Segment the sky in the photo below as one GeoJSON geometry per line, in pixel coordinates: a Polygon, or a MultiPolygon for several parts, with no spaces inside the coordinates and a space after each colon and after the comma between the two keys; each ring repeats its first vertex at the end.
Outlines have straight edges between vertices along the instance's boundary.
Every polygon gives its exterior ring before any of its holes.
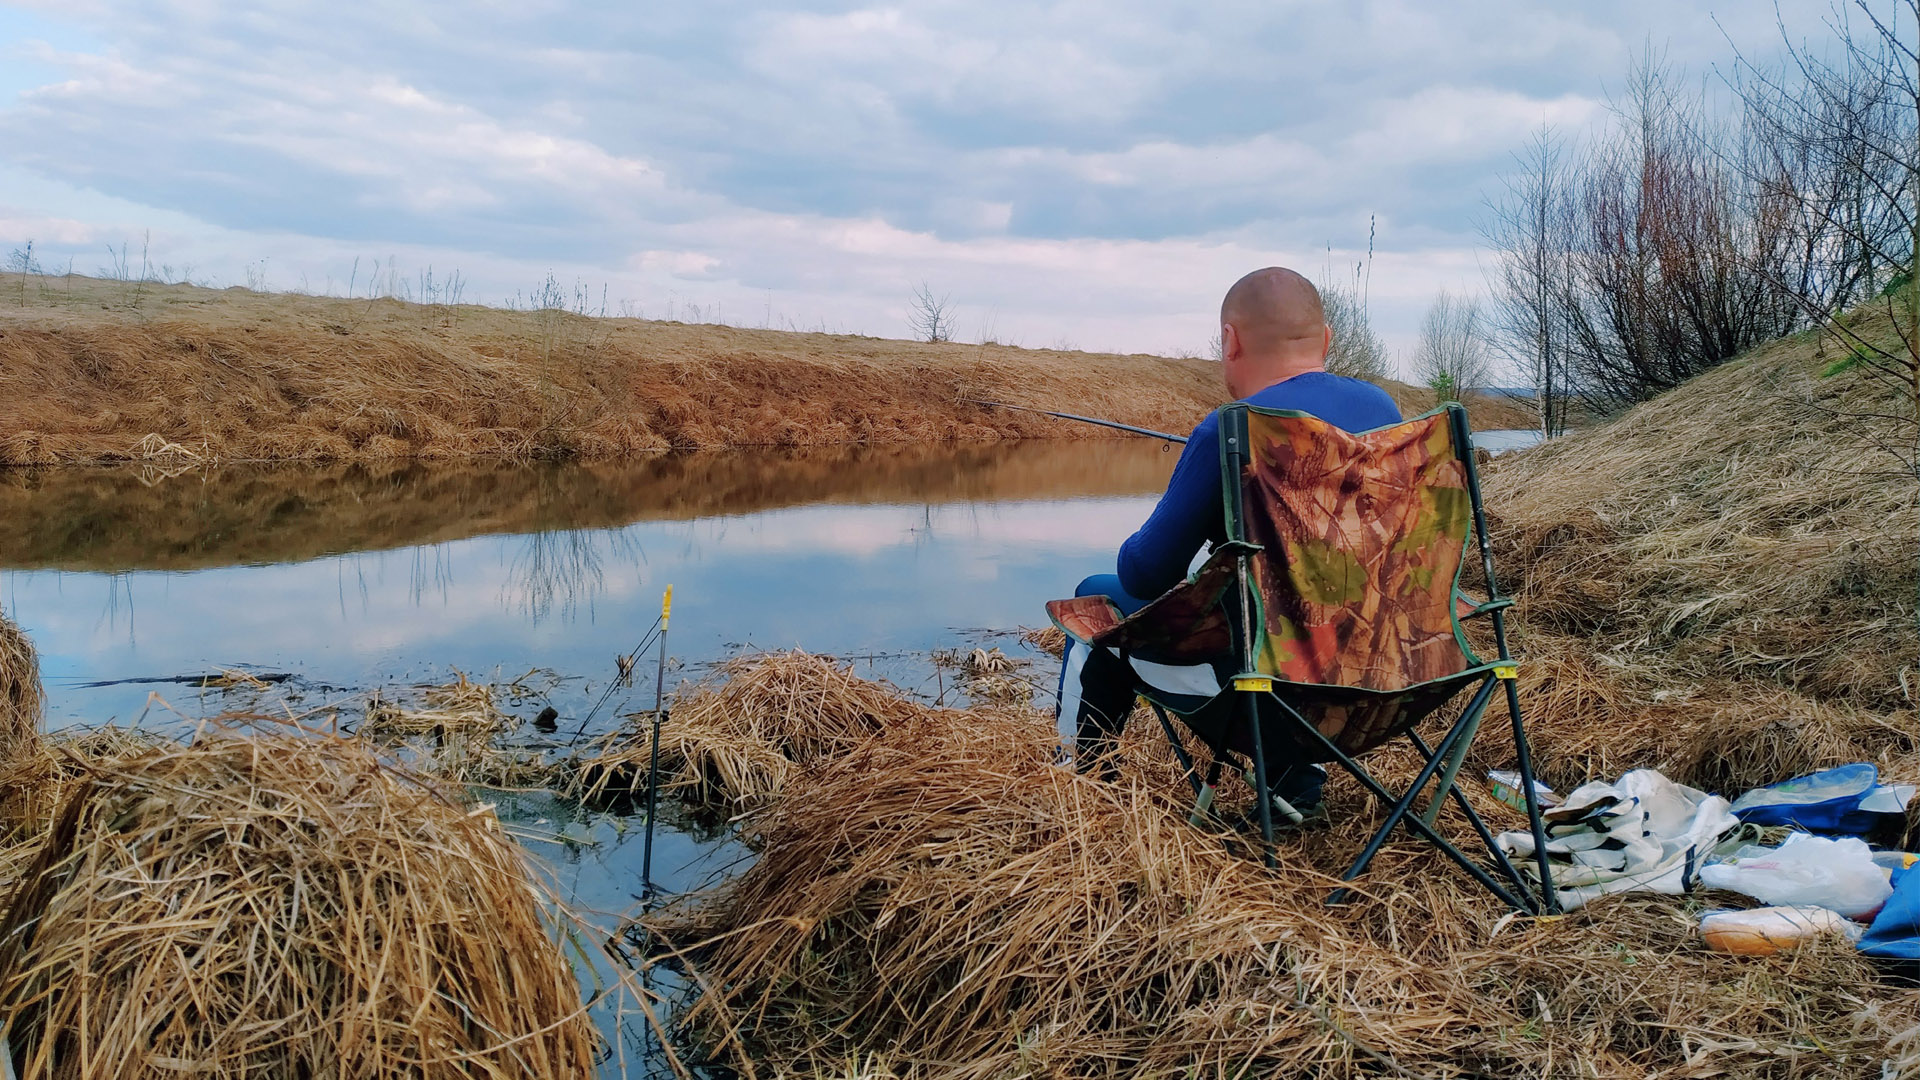
{"type": "MultiPolygon", "coordinates": [[[[1372,246],[1366,289],[1374,324],[1402,359],[1436,290],[1479,291],[1492,261],[1476,230],[1516,151],[1545,123],[1577,139],[1605,118],[1607,96],[1648,46],[1697,79],[1724,69],[1735,48],[1761,59],[1779,50],[1774,6],[1754,0],[1423,0],[1143,2],[679,3],[307,3],[296,0],[0,3],[0,257],[31,241],[42,267],[93,274],[120,265],[209,284],[360,294],[401,281],[414,294],[457,273],[466,301],[526,301],[551,277],[566,296],[614,314],[904,337],[916,288],[950,299],[957,340],[1204,356],[1224,289],[1248,269],[1282,263],[1322,280],[1349,280],[1372,246]]],[[[1789,34],[1820,35],[1825,0],[1782,1],[1789,34]]]]}

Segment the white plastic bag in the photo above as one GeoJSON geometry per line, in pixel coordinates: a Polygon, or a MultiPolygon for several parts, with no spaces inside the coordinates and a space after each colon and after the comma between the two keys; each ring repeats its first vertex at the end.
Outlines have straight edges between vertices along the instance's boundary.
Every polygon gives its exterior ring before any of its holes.
{"type": "MultiPolygon", "coordinates": [[[[1542,814],[1556,894],[1562,906],[1570,910],[1608,893],[1642,890],[1676,894],[1690,890],[1698,870],[1721,837],[1739,825],[1726,799],[1673,782],[1655,770],[1631,770],[1614,783],[1591,782],[1572,791],[1561,806],[1542,814]]],[[[1497,842],[1520,866],[1532,871],[1534,843],[1529,829],[1501,833],[1497,842]]]]}
{"type": "Polygon", "coordinates": [[[1708,887],[1740,892],[1772,905],[1824,907],[1852,919],[1869,919],[1892,894],[1889,871],[1875,864],[1872,851],[1865,842],[1853,837],[1834,839],[1796,832],[1777,848],[1742,846],[1732,858],[1706,865],[1700,872],[1701,882],[1708,887]]]}

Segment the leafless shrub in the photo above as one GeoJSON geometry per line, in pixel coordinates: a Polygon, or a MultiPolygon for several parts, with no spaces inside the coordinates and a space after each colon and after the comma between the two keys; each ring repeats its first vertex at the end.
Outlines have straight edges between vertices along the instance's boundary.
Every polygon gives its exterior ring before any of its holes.
{"type": "Polygon", "coordinates": [[[909,326],[917,339],[929,342],[945,342],[951,340],[954,316],[949,294],[935,295],[927,283],[922,282],[911,298],[908,319],[909,326]]]}
{"type": "Polygon", "coordinates": [[[1327,324],[1332,330],[1332,339],[1326,359],[1326,369],[1333,374],[1374,381],[1389,377],[1388,353],[1384,342],[1372,328],[1362,293],[1358,288],[1331,283],[1319,286],[1327,324]]]}
{"type": "Polygon", "coordinates": [[[1551,439],[1565,432],[1571,388],[1567,350],[1568,333],[1562,306],[1571,273],[1570,174],[1558,132],[1544,126],[1516,159],[1519,168],[1506,179],[1506,192],[1489,203],[1491,212],[1481,223],[1482,238],[1499,254],[1493,278],[1486,328],[1492,348],[1528,380],[1543,436],[1551,439]]]}
{"type": "Polygon", "coordinates": [[[1413,361],[1415,378],[1436,392],[1440,400],[1459,400],[1464,391],[1488,386],[1491,368],[1480,304],[1478,298],[1455,295],[1443,289],[1431,304],[1424,318],[1413,361]]]}

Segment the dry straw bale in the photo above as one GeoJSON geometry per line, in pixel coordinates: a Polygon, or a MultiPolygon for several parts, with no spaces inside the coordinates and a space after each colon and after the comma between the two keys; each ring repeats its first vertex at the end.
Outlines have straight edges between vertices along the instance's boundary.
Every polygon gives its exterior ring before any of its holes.
{"type": "Polygon", "coordinates": [[[211,729],[190,746],[165,746],[99,767],[71,791],[0,919],[0,1003],[15,1072],[21,1078],[79,1077],[248,1076],[457,1077],[579,1076],[589,1072],[595,1041],[572,970],[542,923],[542,897],[520,853],[488,810],[466,810],[423,781],[386,767],[351,742],[310,733],[243,736],[211,729]]]}
{"type": "MultiPolygon", "coordinates": [[[[739,657],[722,666],[715,678],[677,694],[660,734],[660,766],[666,788],[695,803],[737,810],[759,805],[781,792],[799,767],[842,755],[880,731],[933,711],[898,694],[892,687],[855,677],[850,667],[827,657],[796,651],[739,657]]],[[[652,714],[637,714],[627,727],[606,738],[579,770],[578,788],[590,799],[644,791],[651,748],[652,714]]]]}
{"type": "Polygon", "coordinates": [[[862,1075],[911,1077],[1352,1075],[1594,1077],[1698,1076],[1839,1077],[1877,1076],[1891,1039],[1916,1022],[1916,997],[1876,990],[1864,961],[1846,947],[1818,948],[1765,959],[1709,954],[1695,940],[1691,904],[1676,898],[1610,898],[1562,921],[1517,922],[1424,848],[1395,841],[1365,883],[1366,899],[1341,910],[1321,906],[1334,869],[1374,818],[1354,808],[1346,824],[1286,840],[1276,874],[1187,825],[1146,762],[1128,761],[1122,785],[1099,783],[1050,766],[1051,728],[1034,714],[976,712],[964,728],[935,719],[901,725],[798,777],[754,831],[759,861],[720,891],[650,917],[648,925],[698,973],[704,991],[682,1022],[725,1062],[760,1075],[839,1074],[858,1061],[862,1075]]]}

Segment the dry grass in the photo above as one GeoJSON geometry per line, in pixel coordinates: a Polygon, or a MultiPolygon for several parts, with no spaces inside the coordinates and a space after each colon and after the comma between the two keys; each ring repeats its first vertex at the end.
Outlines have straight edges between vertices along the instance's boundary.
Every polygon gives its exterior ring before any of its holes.
{"type": "Polygon", "coordinates": [[[17,626],[0,609],[0,760],[9,760],[29,750],[38,738],[38,728],[44,704],[44,696],[36,654],[30,642],[17,626]]]}
{"type": "Polygon", "coordinates": [[[1873,439],[1898,439],[1894,422],[1848,420],[1847,414],[1898,411],[1889,394],[1854,375],[1822,378],[1818,339],[1801,337],[1775,343],[1605,424],[1540,449],[1501,458],[1486,483],[1500,555],[1525,624],[1537,634],[1578,638],[1595,662],[1616,668],[1657,667],[1666,684],[1734,677],[1759,679],[1875,710],[1910,709],[1920,688],[1914,602],[1920,558],[1920,491],[1873,439]]]}
{"type": "MultiPolygon", "coordinates": [[[[1920,779],[1920,731],[1909,708],[1878,709],[1841,697],[1821,698],[1765,679],[1711,676],[1691,680],[1654,662],[1622,662],[1605,652],[1596,657],[1588,640],[1534,633],[1520,650],[1522,703],[1542,780],[1564,792],[1591,778],[1612,778],[1631,768],[1655,768],[1680,782],[1733,797],[1748,789],[1831,766],[1860,761],[1876,762],[1882,773],[1908,783],[1920,779]]],[[[1512,749],[1504,724],[1484,730],[1477,743],[1477,764],[1502,768],[1512,749]]]]}
{"type": "Polygon", "coordinates": [[[1714,955],[1696,941],[1692,903],[1679,898],[1611,898],[1561,920],[1515,921],[1464,877],[1415,845],[1395,841],[1365,881],[1366,900],[1338,910],[1321,906],[1333,873],[1376,817],[1337,784],[1336,827],[1286,839],[1276,874],[1186,824],[1150,738],[1131,736],[1121,785],[1099,783],[1050,766],[1052,726],[1031,713],[972,711],[961,725],[904,703],[879,735],[796,776],[751,833],[761,857],[740,879],[648,922],[699,975],[705,992],[683,1020],[695,1039],[747,1074],[930,1077],[1344,1075],[1594,1077],[1702,1076],[1855,1077],[1876,1074],[1893,1038],[1920,1020],[1920,996],[1876,988],[1864,961],[1848,949],[1826,947],[1761,959],[1714,955]]]}
{"type": "Polygon", "coordinates": [[[387,699],[375,692],[354,735],[380,751],[397,756],[408,769],[456,784],[507,789],[520,789],[544,786],[555,776],[555,767],[539,749],[508,745],[501,739],[515,728],[515,718],[498,707],[494,685],[474,682],[456,669],[453,683],[417,688],[418,706],[387,699]]]}
{"type": "MultiPolygon", "coordinates": [[[[146,460],[165,471],[214,460],[368,461],[397,458],[494,456],[607,458],[666,448],[1094,437],[1101,429],[961,402],[986,397],[1184,431],[1223,398],[1216,365],[1203,361],[895,340],[486,309],[143,285],[135,306],[122,282],[65,279],[34,306],[0,310],[0,466],[146,460]]],[[[1525,421],[1511,403],[1489,402],[1479,424],[1490,427],[1525,421]]],[[[1432,395],[1400,387],[1411,408],[1432,395]]]]}
{"type": "MultiPolygon", "coordinates": [[[[740,657],[726,663],[712,679],[681,692],[669,709],[659,737],[662,790],[700,806],[735,812],[760,806],[779,795],[801,768],[845,754],[889,725],[926,714],[959,715],[907,701],[891,687],[858,678],[834,659],[796,651],[740,657]]],[[[651,748],[652,713],[631,716],[629,725],[605,738],[577,768],[574,791],[591,802],[644,794],[651,748]]]]}
{"type": "Polygon", "coordinates": [[[1022,642],[1037,651],[1055,658],[1061,658],[1064,654],[1067,641],[1065,633],[1056,626],[1049,625],[1044,627],[1024,628],[1019,636],[1022,642]]]}
{"type": "Polygon", "coordinates": [[[415,777],[384,766],[352,743],[313,733],[242,736],[214,729],[188,747],[169,745],[93,767],[69,793],[0,917],[0,1001],[15,1071],[21,1078],[96,1076],[266,1076],[467,1077],[578,1076],[590,1072],[595,1040],[572,971],[542,922],[542,897],[521,855],[488,810],[469,810],[415,777]]]}
{"type": "Polygon", "coordinates": [[[36,822],[46,811],[41,794],[50,764],[38,730],[45,701],[35,649],[19,627],[0,609],[0,845],[9,844],[22,834],[33,832],[36,822]]]}
{"type": "Polygon", "coordinates": [[[358,734],[374,740],[397,740],[420,735],[443,737],[463,736],[488,738],[506,729],[512,720],[497,707],[494,689],[490,684],[472,682],[465,673],[455,669],[455,682],[422,688],[423,707],[413,708],[385,700],[377,694],[367,706],[358,734]]]}

